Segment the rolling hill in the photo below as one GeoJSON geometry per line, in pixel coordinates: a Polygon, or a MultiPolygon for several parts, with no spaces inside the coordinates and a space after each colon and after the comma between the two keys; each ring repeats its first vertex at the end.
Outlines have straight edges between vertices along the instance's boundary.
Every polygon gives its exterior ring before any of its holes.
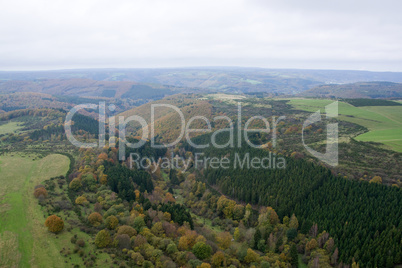
{"type": "MultiPolygon", "coordinates": [[[[213,111],[212,106],[210,103],[199,98],[193,94],[178,94],[180,95],[169,96],[161,100],[145,104],[122,113],[118,115],[126,118],[133,115],[141,116],[147,122],[149,127],[148,131],[150,131],[151,119],[151,111],[152,105],[156,105],[165,104],[172,105],[180,109],[187,123],[189,119],[195,116],[204,116],[209,119],[211,118],[213,111]]],[[[180,115],[174,110],[164,106],[155,108],[154,120],[155,132],[155,137],[158,137],[160,142],[170,142],[176,139],[180,135],[181,127],[180,115]]],[[[126,129],[128,131],[140,135],[142,134],[142,130],[140,124],[134,121],[129,123],[126,129]]],[[[190,126],[196,126],[194,125],[200,122],[195,122],[190,126]]]]}
{"type": "Polygon", "coordinates": [[[93,97],[110,98],[117,98],[146,99],[159,99],[165,97],[163,96],[174,94],[174,87],[157,85],[151,85],[133,82],[131,81],[101,81],[89,79],[75,78],[68,79],[50,79],[20,80],[4,81],[0,82],[0,92],[6,93],[27,92],[31,92],[65,96],[93,97]]]}
{"type": "Polygon", "coordinates": [[[337,85],[321,85],[312,89],[306,91],[299,94],[299,96],[308,97],[333,98],[393,98],[397,99],[402,98],[402,84],[398,83],[386,82],[360,82],[356,83],[337,85]]]}
{"type": "Polygon", "coordinates": [[[116,89],[114,97],[121,97],[125,92],[129,92],[132,85],[145,84],[154,88],[175,91],[173,93],[202,91],[213,92],[242,93],[265,92],[272,96],[284,94],[296,94],[323,84],[340,84],[375,81],[388,81],[396,83],[402,83],[402,73],[396,72],[380,72],[336,70],[273,69],[233,67],[194,67],[190,68],[175,68],[111,69],[92,69],[25,72],[0,72],[0,90],[5,88],[16,87],[20,90],[48,93],[50,89],[68,95],[80,93],[80,96],[95,96],[111,97],[116,89]],[[64,84],[69,80],[73,81],[70,87],[61,87],[57,84],[64,84]],[[42,85],[47,88],[41,90],[37,89],[42,85]],[[25,82],[31,82],[28,90],[25,82]],[[88,88],[87,92],[83,87],[88,88]],[[56,85],[52,85],[53,80],[56,85]]]}

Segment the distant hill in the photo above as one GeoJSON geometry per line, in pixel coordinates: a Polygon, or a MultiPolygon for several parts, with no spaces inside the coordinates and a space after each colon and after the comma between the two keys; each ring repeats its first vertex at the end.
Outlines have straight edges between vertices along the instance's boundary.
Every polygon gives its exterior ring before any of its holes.
{"type": "Polygon", "coordinates": [[[60,94],[66,89],[66,95],[79,94],[83,96],[95,96],[109,97],[113,96],[117,98],[121,96],[126,97],[125,93],[136,95],[138,91],[147,91],[147,95],[160,96],[158,91],[152,90],[142,90],[141,85],[146,85],[156,89],[163,89],[163,94],[170,95],[169,90],[175,93],[186,92],[201,92],[249,93],[264,92],[269,96],[297,94],[323,84],[339,84],[374,81],[388,81],[396,83],[402,83],[402,72],[380,72],[337,70],[276,69],[232,67],[193,67],[188,68],[106,69],[68,70],[19,72],[0,72],[0,89],[5,85],[10,88],[9,81],[20,81],[11,84],[11,88],[21,86],[22,81],[35,83],[29,87],[36,88],[35,92],[39,92],[55,94],[60,94]],[[62,85],[71,80],[71,88],[51,84],[51,80],[62,85]],[[37,91],[40,85],[47,87],[44,91],[37,91]],[[89,88],[88,93],[81,87],[89,88]],[[55,89],[58,93],[49,92],[55,89]]]}
{"type": "Polygon", "coordinates": [[[60,101],[53,96],[48,94],[39,93],[21,92],[23,93],[0,94],[0,112],[2,113],[16,110],[25,109],[53,108],[56,109],[67,109],[72,107],[69,103],[60,101]]]}
{"type": "Polygon", "coordinates": [[[298,94],[298,96],[307,97],[314,97],[337,98],[370,98],[374,99],[379,98],[394,98],[392,99],[402,98],[402,83],[382,82],[360,82],[356,83],[337,85],[322,85],[298,94]]]}
{"type": "Polygon", "coordinates": [[[114,98],[119,98],[121,97],[135,99],[159,99],[165,96],[174,94],[175,88],[172,86],[152,85],[134,82],[132,81],[100,81],[91,79],[75,78],[68,79],[45,79],[0,81],[0,93],[30,92],[43,93],[47,94],[65,96],[93,97],[114,98]]]}

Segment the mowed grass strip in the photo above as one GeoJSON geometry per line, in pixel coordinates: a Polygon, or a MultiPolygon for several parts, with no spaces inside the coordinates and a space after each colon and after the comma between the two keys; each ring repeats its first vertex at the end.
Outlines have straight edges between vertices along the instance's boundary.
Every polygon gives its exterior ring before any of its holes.
{"type": "Polygon", "coordinates": [[[58,247],[54,247],[52,240],[44,225],[44,217],[39,205],[33,194],[34,186],[49,178],[61,175],[65,175],[69,167],[69,159],[65,156],[56,154],[48,156],[39,160],[33,161],[34,155],[12,154],[0,156],[0,235],[1,239],[0,246],[1,257],[0,262],[0,267],[59,267],[64,262],[59,252],[58,247]],[[44,247],[47,243],[49,247],[44,247]]]}
{"type": "MultiPolygon", "coordinates": [[[[338,109],[339,119],[342,120],[358,124],[368,128],[369,132],[363,134],[356,137],[356,140],[377,142],[385,144],[387,148],[400,152],[402,152],[402,106],[371,106],[355,107],[347,103],[339,102],[338,109]]],[[[333,102],[333,100],[323,99],[290,99],[289,103],[296,109],[312,112],[314,112],[321,109],[321,113],[325,113],[325,106],[333,102]]]]}

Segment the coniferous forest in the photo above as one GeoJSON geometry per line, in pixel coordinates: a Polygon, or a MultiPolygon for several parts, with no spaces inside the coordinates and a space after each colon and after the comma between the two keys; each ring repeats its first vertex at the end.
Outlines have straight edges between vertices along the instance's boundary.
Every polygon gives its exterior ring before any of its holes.
{"type": "MultiPolygon", "coordinates": [[[[401,263],[402,221],[402,189],[395,187],[389,187],[368,182],[352,181],[332,174],[330,170],[317,164],[300,159],[286,157],[286,168],[259,169],[239,168],[217,169],[211,168],[204,171],[205,180],[209,185],[217,187],[224,194],[242,202],[266,206],[272,206],[281,218],[293,214],[297,215],[303,230],[308,232],[313,224],[317,224],[320,231],[327,231],[334,237],[336,246],[339,247],[339,259],[346,263],[351,263],[353,259],[365,267],[392,267],[394,263],[401,263]]],[[[269,150],[255,149],[242,142],[242,148],[236,148],[193,150],[193,152],[203,153],[207,156],[229,157],[231,163],[242,161],[247,154],[260,158],[269,156],[269,150]]],[[[210,135],[203,135],[192,140],[197,144],[206,144],[210,139],[210,135]]],[[[222,134],[218,141],[222,142],[228,139],[228,135],[222,134]]],[[[184,145],[186,149],[191,149],[189,145],[184,145]]]]}

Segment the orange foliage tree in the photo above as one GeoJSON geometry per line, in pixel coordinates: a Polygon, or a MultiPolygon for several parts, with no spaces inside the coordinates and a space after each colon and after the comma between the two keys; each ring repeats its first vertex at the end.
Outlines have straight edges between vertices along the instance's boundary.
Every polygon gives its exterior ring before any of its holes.
{"type": "Polygon", "coordinates": [[[94,226],[98,226],[102,223],[103,219],[102,215],[101,214],[97,212],[95,212],[91,213],[88,217],[88,221],[94,226]]]}
{"type": "Polygon", "coordinates": [[[47,197],[47,192],[45,188],[41,187],[36,189],[35,188],[34,195],[37,198],[39,198],[40,196],[47,197]]]}
{"type": "Polygon", "coordinates": [[[64,226],[64,221],[59,217],[55,215],[52,215],[48,217],[45,222],[45,226],[49,228],[48,229],[50,232],[57,233],[63,230],[64,226]]]}

